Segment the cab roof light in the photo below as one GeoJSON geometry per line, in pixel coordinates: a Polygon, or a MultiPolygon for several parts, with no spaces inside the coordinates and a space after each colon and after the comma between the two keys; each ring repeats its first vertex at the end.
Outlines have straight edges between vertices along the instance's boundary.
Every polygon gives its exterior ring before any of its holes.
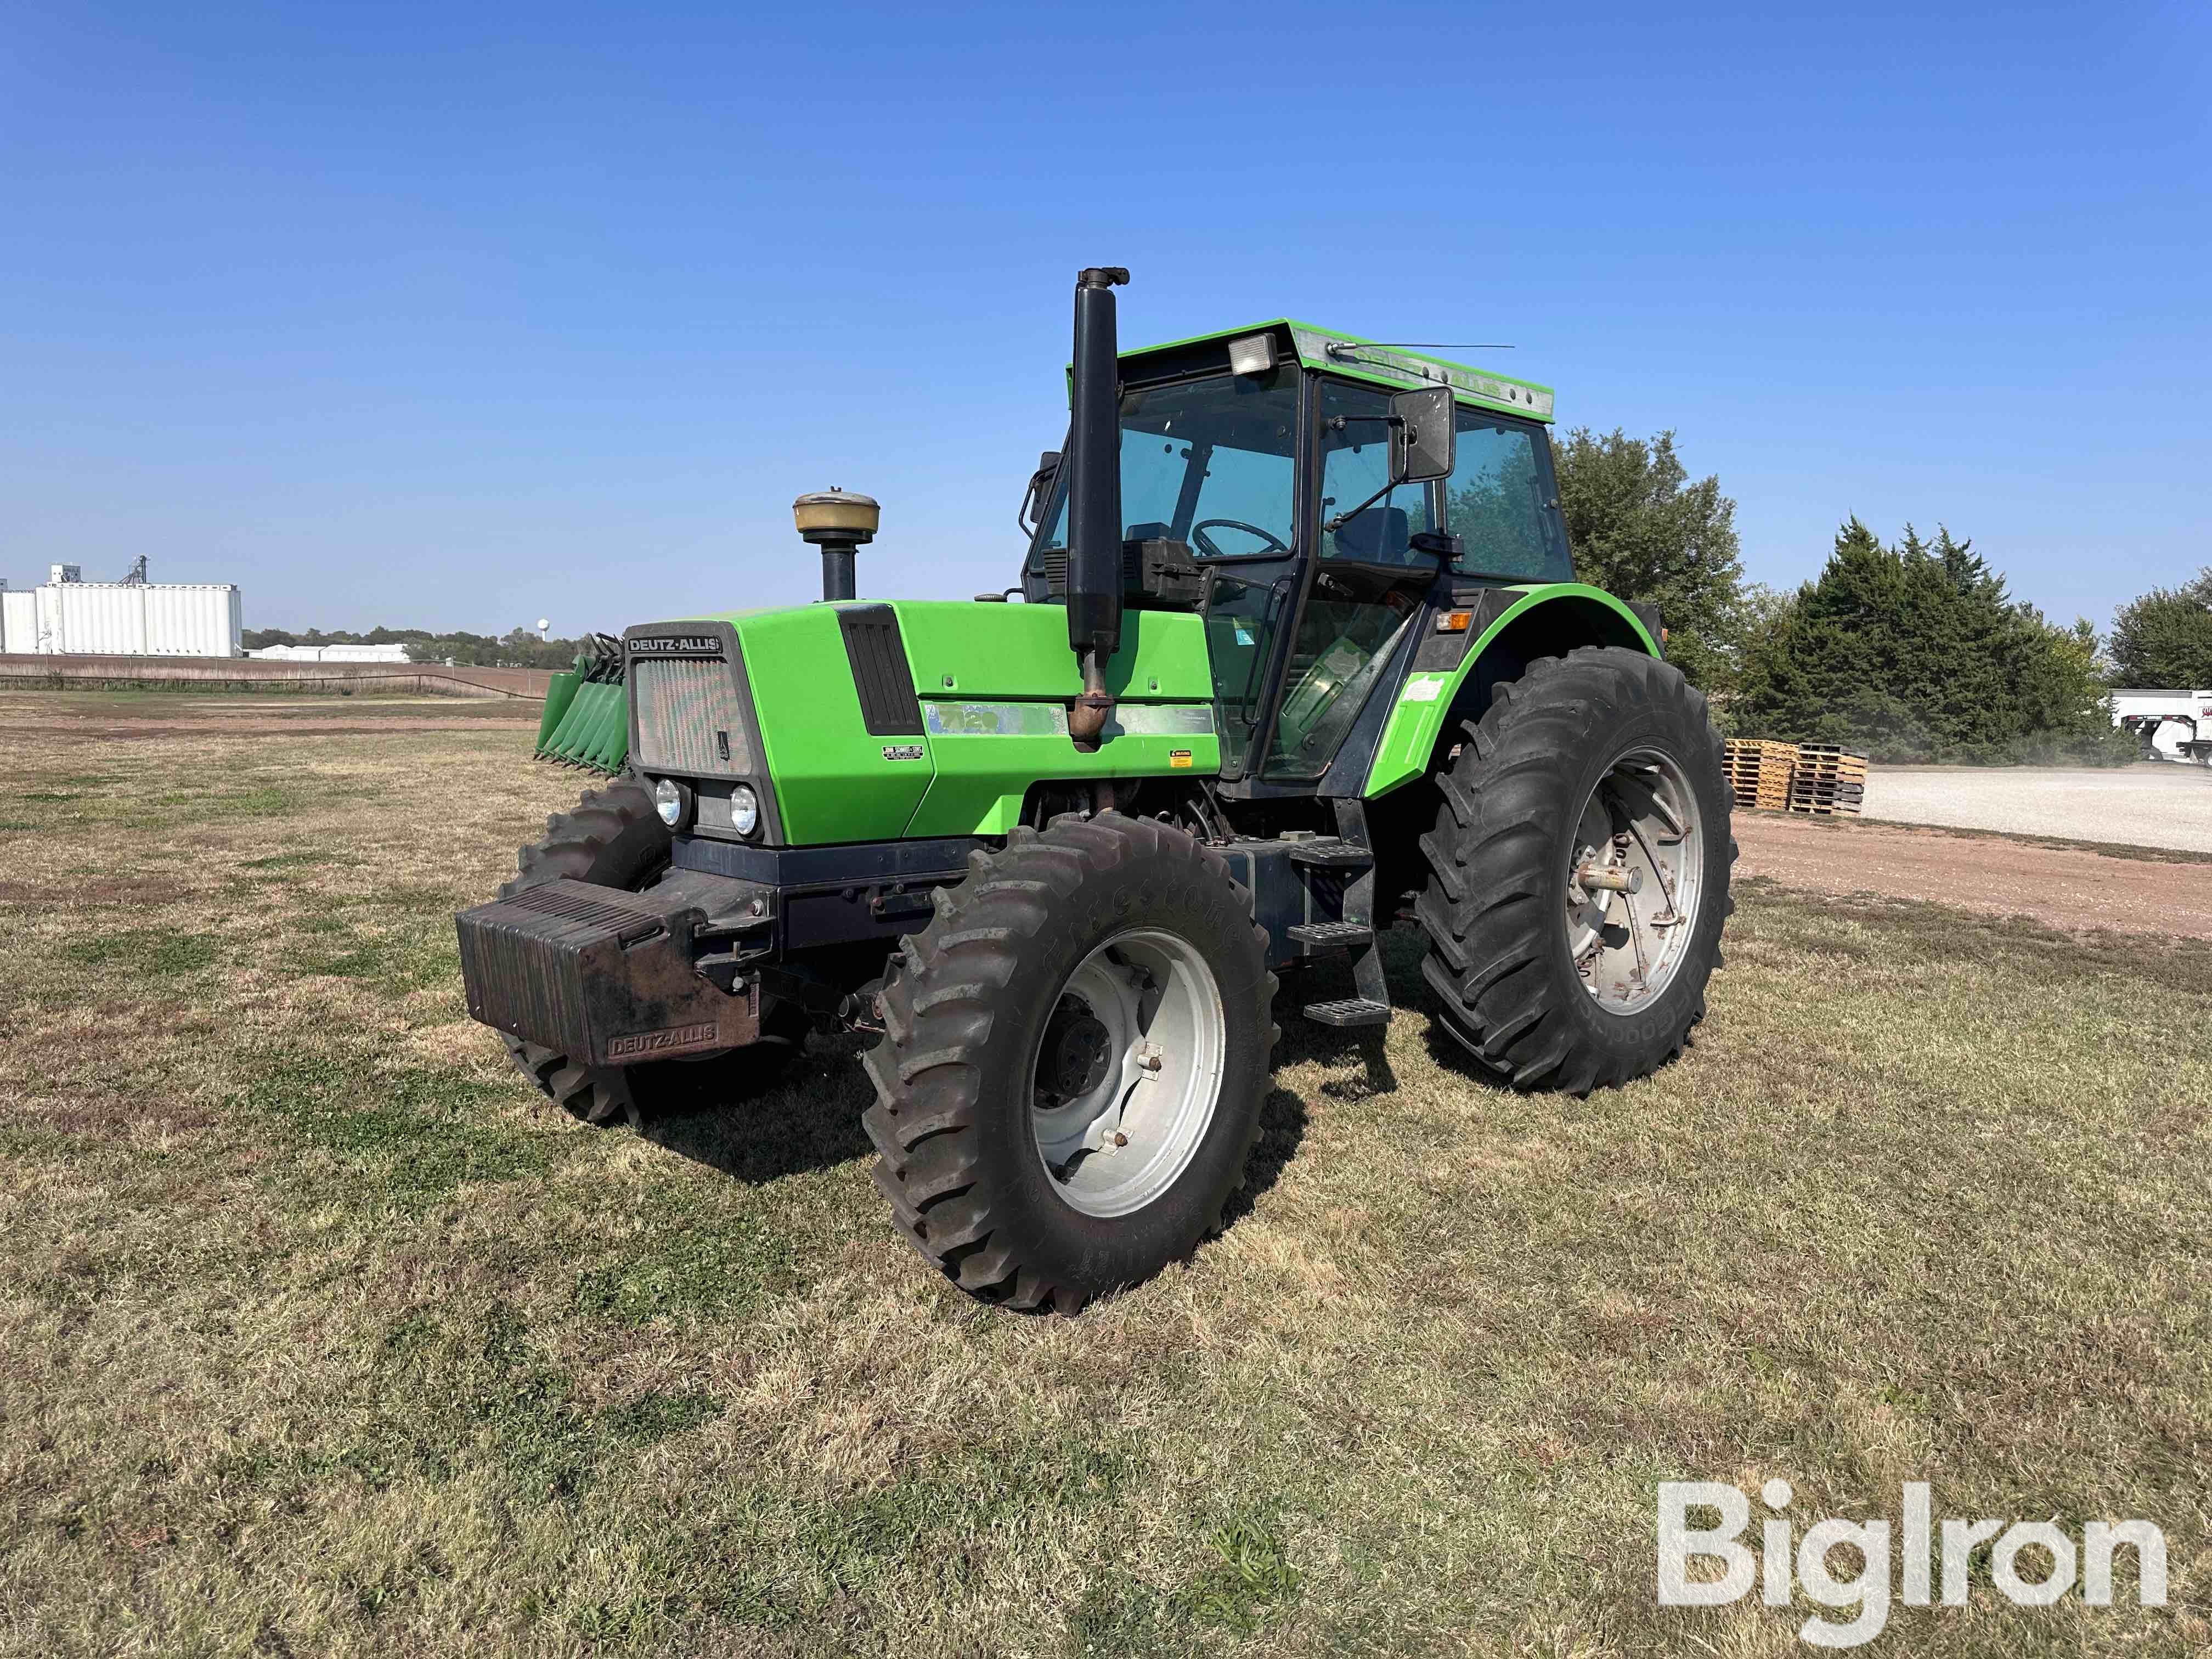
{"type": "Polygon", "coordinates": [[[1230,367],[1233,374],[1240,376],[1265,374],[1273,371],[1278,363],[1276,339],[1271,331],[1231,339],[1228,347],[1230,367]]]}

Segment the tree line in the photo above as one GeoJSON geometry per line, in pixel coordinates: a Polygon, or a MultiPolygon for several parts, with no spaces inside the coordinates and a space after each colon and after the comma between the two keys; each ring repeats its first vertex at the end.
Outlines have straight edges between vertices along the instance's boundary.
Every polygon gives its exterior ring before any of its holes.
{"type": "Polygon", "coordinates": [[[1692,480],[1668,431],[1647,440],[1579,428],[1565,434],[1556,452],[1561,501],[1581,578],[1628,599],[1657,603],[1668,631],[1668,654],[1709,695],[1723,729],[1745,735],[1846,744],[1883,759],[1998,763],[2128,761],[2138,746],[2113,727],[2106,699],[2112,688],[2212,686],[2212,566],[2180,588],[2151,590],[2116,611],[2111,635],[2101,639],[2086,619],[2061,626],[2009,593],[2002,574],[1942,525],[1930,539],[1909,525],[1888,544],[1855,514],[1838,530],[1826,564],[1815,578],[1788,592],[1745,582],[1733,511],[1715,476],[1692,480]]]}

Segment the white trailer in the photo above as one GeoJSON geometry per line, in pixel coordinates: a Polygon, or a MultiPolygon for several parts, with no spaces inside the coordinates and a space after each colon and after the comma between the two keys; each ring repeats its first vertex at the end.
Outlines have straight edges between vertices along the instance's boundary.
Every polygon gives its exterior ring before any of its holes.
{"type": "Polygon", "coordinates": [[[2212,689],[2127,689],[2111,693],[2113,722],[2133,732],[2143,743],[2147,758],[2212,763],[2212,689]]]}

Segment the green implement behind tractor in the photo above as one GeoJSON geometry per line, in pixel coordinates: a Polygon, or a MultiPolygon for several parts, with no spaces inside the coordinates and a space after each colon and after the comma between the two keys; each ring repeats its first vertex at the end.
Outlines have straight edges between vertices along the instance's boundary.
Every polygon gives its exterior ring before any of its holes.
{"type": "Polygon", "coordinates": [[[814,1030],[868,1033],[877,1180],[906,1239],[965,1291],[1011,1306],[1070,1311],[1189,1255],[1219,1223],[1261,1126],[1283,977],[1320,960],[1349,961],[1350,992],[1297,1002],[1303,1018],[1338,1027],[1383,1025],[1391,1012],[1379,935],[1401,918],[1419,922],[1440,1023],[1479,1067],[1517,1086],[1583,1092],[1650,1073],[1690,1041],[1729,907],[1731,797],[1703,699],[1664,659],[1657,616],[1575,580],[1552,468],[1549,389],[1285,320],[1119,353],[1111,268],[1078,277],[1069,437],[1032,475],[1019,518],[1029,544],[1018,586],[964,603],[858,600],[854,566],[878,525],[876,502],[835,490],[799,499],[799,533],[822,550],[824,602],[641,624],[550,706],[539,752],[622,774],[550,823],[498,899],[457,919],[469,1005],[551,1098],[592,1123],[734,1098],[770,1079],[814,1030]]]}
{"type": "Polygon", "coordinates": [[[613,776],[622,773],[627,758],[629,723],[625,687],[626,659],[619,641],[596,635],[586,650],[579,653],[572,669],[551,675],[534,755],[613,776]]]}

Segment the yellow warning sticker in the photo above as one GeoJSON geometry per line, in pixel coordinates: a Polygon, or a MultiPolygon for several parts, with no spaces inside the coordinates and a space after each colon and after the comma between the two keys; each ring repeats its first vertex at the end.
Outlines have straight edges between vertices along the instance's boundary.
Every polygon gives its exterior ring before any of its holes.
{"type": "Polygon", "coordinates": [[[1188,769],[1193,766],[1193,751],[1187,750],[1175,750],[1169,752],[1169,762],[1171,769],[1188,769]]]}

